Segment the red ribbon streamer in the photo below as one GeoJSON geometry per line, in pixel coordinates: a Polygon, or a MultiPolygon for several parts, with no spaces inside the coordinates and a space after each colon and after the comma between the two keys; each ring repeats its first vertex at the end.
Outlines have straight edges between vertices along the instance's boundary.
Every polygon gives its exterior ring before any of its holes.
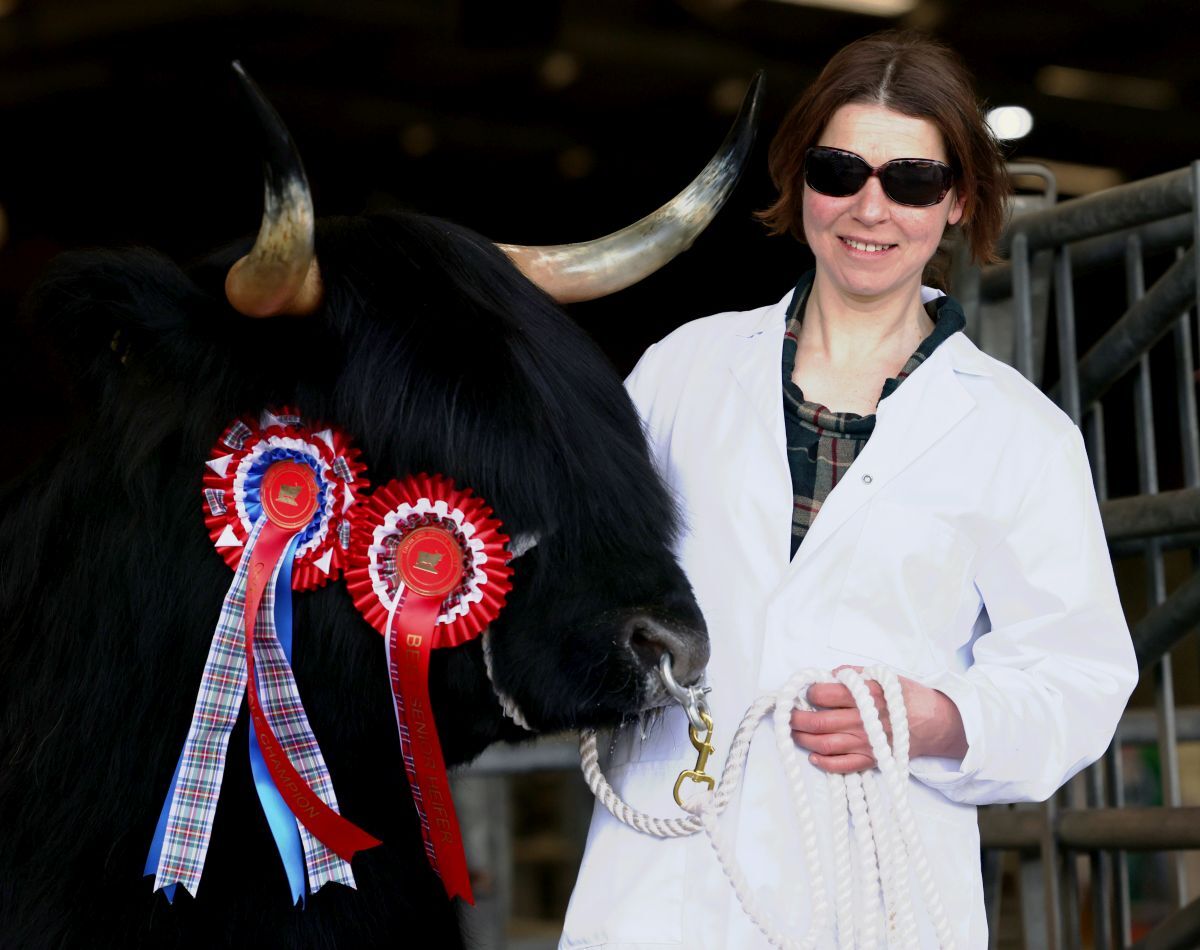
{"type": "Polygon", "coordinates": [[[388,634],[389,670],[398,719],[402,719],[408,732],[409,750],[403,757],[415,800],[421,803],[422,817],[421,826],[427,850],[450,898],[457,896],[474,905],[460,829],[453,803],[443,756],[431,707],[428,686],[428,672],[436,625],[444,595],[422,596],[409,587],[388,634]]]}
{"type": "Polygon", "coordinates": [[[276,566],[297,530],[280,527],[268,519],[250,555],[253,559],[248,576],[245,611],[248,684],[247,698],[265,760],[277,788],[293,814],[323,844],[344,860],[350,861],[356,852],[374,847],[383,843],[341,816],[322,801],[293,766],[271,728],[258,700],[254,661],[253,636],[259,604],[276,566]]]}

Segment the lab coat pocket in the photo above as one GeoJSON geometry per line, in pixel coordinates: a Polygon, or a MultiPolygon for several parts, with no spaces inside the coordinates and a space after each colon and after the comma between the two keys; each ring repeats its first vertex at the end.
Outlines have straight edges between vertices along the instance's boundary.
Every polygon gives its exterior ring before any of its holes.
{"type": "Polygon", "coordinates": [[[861,660],[879,662],[912,676],[949,667],[954,653],[970,642],[971,630],[979,609],[978,597],[970,578],[977,547],[973,539],[951,519],[931,510],[875,499],[864,514],[864,523],[850,558],[826,643],[834,650],[853,655],[849,662],[861,660]]]}
{"type": "MultiPolygon", "coordinates": [[[[680,944],[683,932],[683,890],[687,839],[660,839],[636,831],[616,821],[601,804],[597,802],[581,867],[567,912],[560,948],[622,947],[626,948],[680,944]]],[[[670,816],[680,814],[670,797],[679,765],[658,761],[632,764],[611,769],[608,778],[619,795],[635,808],[656,815],[670,816]]]]}

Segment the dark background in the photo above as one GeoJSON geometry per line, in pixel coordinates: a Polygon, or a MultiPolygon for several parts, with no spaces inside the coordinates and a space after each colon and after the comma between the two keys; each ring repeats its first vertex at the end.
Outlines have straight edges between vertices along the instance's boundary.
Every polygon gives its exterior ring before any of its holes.
{"type": "Polygon", "coordinates": [[[717,221],[686,255],[630,291],[569,309],[625,373],[647,345],[686,320],[704,313],[757,306],[780,298],[808,262],[805,250],[786,237],[770,239],[750,215],[773,198],[765,167],[765,146],[786,108],[834,51],[852,38],[889,26],[917,26],[942,38],[964,55],[988,104],[1022,104],[1034,112],[1035,128],[1012,154],[1109,167],[1127,181],[1179,167],[1200,154],[1195,0],[1136,4],[1111,0],[960,2],[921,0],[903,18],[859,15],[771,0],[456,0],[343,0],[337,3],[158,0],[0,0],[0,205],[8,226],[0,248],[0,312],[5,433],[25,440],[31,452],[50,439],[66,408],[64,370],[16,316],[20,298],[54,253],[87,245],[149,244],[185,261],[256,227],[262,206],[258,158],[227,64],[240,58],[288,123],[306,163],[319,214],[345,214],[393,203],[457,220],[500,242],[557,243],[597,237],[648,213],[686,184],[719,145],[751,74],[765,68],[768,80],[762,131],[746,177],[717,221]],[[1041,69],[1062,66],[1155,81],[1148,105],[1130,105],[1124,85],[1102,83],[1090,100],[1049,94],[1041,69]]]}

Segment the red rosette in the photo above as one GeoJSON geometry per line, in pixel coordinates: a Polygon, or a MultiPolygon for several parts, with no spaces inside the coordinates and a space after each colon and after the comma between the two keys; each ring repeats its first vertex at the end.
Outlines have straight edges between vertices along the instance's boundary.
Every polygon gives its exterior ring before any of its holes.
{"type": "Polygon", "coordinates": [[[511,589],[509,540],[487,503],[467,489],[459,489],[449,478],[424,473],[391,482],[375,490],[353,514],[350,563],[345,573],[346,585],[359,611],[374,628],[386,637],[389,615],[402,588],[433,595],[451,584],[441,603],[434,638],[434,648],[456,646],[478,636],[499,614],[511,589]],[[422,559],[433,559],[439,573],[422,566],[422,559]],[[419,587],[428,578],[429,587],[419,587]]]}
{"type": "Polygon", "coordinates": [[[270,466],[278,461],[298,462],[311,467],[319,487],[321,501],[310,525],[301,533],[292,570],[292,589],[313,590],[340,576],[347,566],[352,535],[351,519],[369,486],[365,478],[366,468],[348,436],[337,428],[305,420],[298,411],[287,407],[263,412],[258,419],[247,416],[235,420],[222,433],[210,454],[203,480],[203,508],[206,526],[216,549],[231,569],[237,569],[255,521],[262,514],[257,490],[270,466]]]}

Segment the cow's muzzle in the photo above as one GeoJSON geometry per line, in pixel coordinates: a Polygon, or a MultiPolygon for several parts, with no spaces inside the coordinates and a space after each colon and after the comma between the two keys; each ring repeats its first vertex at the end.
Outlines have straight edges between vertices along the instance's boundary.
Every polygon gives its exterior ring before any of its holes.
{"type": "Polygon", "coordinates": [[[621,629],[621,639],[651,679],[657,682],[660,659],[665,654],[670,654],[673,673],[677,682],[687,686],[698,681],[709,659],[709,645],[705,632],[670,627],[646,615],[636,615],[625,622],[621,629]]]}

